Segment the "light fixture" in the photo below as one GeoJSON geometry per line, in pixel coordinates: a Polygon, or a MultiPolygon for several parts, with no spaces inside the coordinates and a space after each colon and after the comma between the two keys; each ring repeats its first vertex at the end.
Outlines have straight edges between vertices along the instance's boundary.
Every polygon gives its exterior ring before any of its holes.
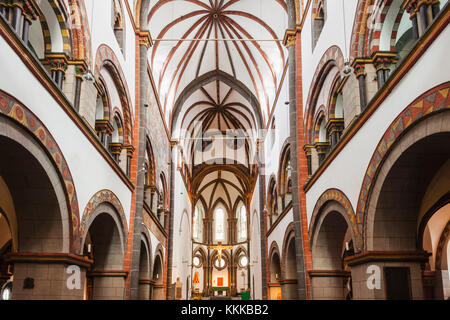
{"type": "Polygon", "coordinates": [[[12,282],[13,281],[9,280],[3,286],[1,290],[1,293],[0,300],[11,300],[12,298],[12,282]]]}
{"type": "Polygon", "coordinates": [[[345,61],[344,64],[343,71],[342,69],[341,75],[342,77],[346,77],[353,73],[354,69],[350,64],[349,61],[345,61]]]}
{"type": "MultiPolygon", "coordinates": [[[[346,29],[345,9],[345,1],[343,0],[342,2],[342,6],[343,26],[344,46],[344,54],[346,58],[348,53],[347,48],[346,29]]],[[[348,60],[349,59],[345,59],[343,68],[341,72],[341,76],[344,78],[348,76],[353,73],[354,69],[353,68],[348,60]]]]}
{"type": "Polygon", "coordinates": [[[89,69],[83,74],[82,79],[85,81],[91,83],[95,82],[95,78],[92,73],[90,69],[89,69]]]}
{"type": "Polygon", "coordinates": [[[289,172],[291,172],[292,171],[292,167],[290,162],[289,161],[287,168],[285,169],[289,172]]]}

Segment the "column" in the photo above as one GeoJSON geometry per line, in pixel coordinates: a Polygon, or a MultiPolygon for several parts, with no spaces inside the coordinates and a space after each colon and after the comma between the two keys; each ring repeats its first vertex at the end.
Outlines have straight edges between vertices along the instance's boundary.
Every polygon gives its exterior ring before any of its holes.
{"type": "Polygon", "coordinates": [[[310,277],[311,281],[312,289],[312,300],[341,300],[345,299],[345,292],[344,283],[345,279],[350,276],[350,272],[342,270],[310,270],[308,273],[310,277]]]}
{"type": "Polygon", "coordinates": [[[237,223],[238,219],[234,218],[230,218],[229,220],[228,218],[228,231],[229,229],[228,236],[228,242],[229,244],[233,244],[237,242],[238,241],[237,232],[237,223]]]}
{"type": "Polygon", "coordinates": [[[67,68],[67,63],[64,59],[60,58],[50,59],[50,64],[51,76],[52,78],[60,89],[62,89],[62,84],[64,79],[64,75],[67,68]]]}
{"type": "MultiPolygon", "coordinates": [[[[128,297],[132,300],[138,299],[139,289],[139,273],[142,225],[142,217],[144,205],[144,187],[145,179],[144,172],[140,169],[144,167],[146,150],[145,146],[146,136],[145,123],[146,109],[145,104],[147,104],[146,94],[149,83],[147,72],[147,55],[151,42],[148,33],[142,32],[135,41],[139,41],[139,49],[137,50],[138,58],[136,62],[140,72],[136,75],[136,80],[140,79],[138,83],[139,89],[139,98],[136,102],[136,118],[135,141],[137,141],[137,154],[132,165],[136,168],[135,172],[136,176],[131,178],[132,182],[135,179],[136,186],[134,196],[134,204],[135,210],[132,214],[134,215],[133,226],[131,227],[132,233],[129,237],[129,241],[131,241],[131,253],[127,252],[125,256],[129,259],[129,276],[127,280],[129,291],[128,297]]],[[[170,259],[169,255],[166,256],[170,259]]]]}
{"type": "Polygon", "coordinates": [[[24,12],[22,28],[22,37],[21,37],[25,44],[28,45],[29,37],[29,30],[32,23],[38,19],[38,17],[37,8],[35,8],[33,2],[29,1],[25,1],[25,5],[23,7],[24,12]]]}
{"type": "MultiPolygon", "coordinates": [[[[303,125],[301,101],[301,83],[297,82],[301,80],[301,45],[300,36],[301,32],[299,28],[296,28],[295,9],[291,7],[289,11],[289,29],[286,31],[283,43],[288,48],[289,58],[288,56],[289,68],[289,105],[291,148],[292,178],[292,193],[293,215],[296,249],[296,254],[297,276],[298,281],[297,292],[298,299],[303,300],[307,299],[307,287],[305,271],[305,259],[303,238],[302,234],[303,230],[300,198],[301,194],[300,185],[307,179],[302,179],[302,168],[299,167],[307,164],[300,152],[300,145],[304,143],[301,134],[303,134],[303,125]]],[[[266,290],[266,279],[262,288],[266,290]]],[[[264,271],[263,275],[268,275],[264,271]]]]}
{"type": "Polygon", "coordinates": [[[396,53],[390,52],[375,52],[372,56],[372,60],[376,70],[378,86],[378,89],[381,89],[389,77],[390,67],[397,62],[396,57],[396,53]]]}
{"type": "Polygon", "coordinates": [[[422,300],[424,296],[422,272],[422,266],[429,260],[429,253],[422,251],[368,251],[345,258],[344,263],[351,267],[351,272],[353,292],[353,298],[356,299],[384,300],[389,298],[390,286],[405,288],[406,292],[410,299],[417,300],[422,300]],[[388,277],[388,272],[390,268],[401,269],[405,271],[402,277],[397,276],[395,283],[390,283],[388,277]],[[405,281],[400,281],[403,277],[405,281]]]}
{"type": "Polygon", "coordinates": [[[119,159],[121,152],[123,148],[123,144],[119,143],[110,143],[109,145],[109,149],[114,159],[118,164],[120,159],[119,159]]]}
{"type": "Polygon", "coordinates": [[[17,4],[17,3],[13,5],[13,12],[12,25],[16,33],[19,34],[22,20],[22,7],[17,4]]]}
{"type": "Polygon", "coordinates": [[[319,162],[319,166],[323,163],[328,153],[329,149],[329,143],[327,142],[319,142],[315,144],[315,147],[317,151],[319,162]]]}
{"type": "Polygon", "coordinates": [[[109,121],[110,120],[96,120],[95,127],[95,129],[102,143],[105,147],[109,147],[107,145],[107,137],[111,135],[113,128],[109,121]]]}
{"type": "Polygon", "coordinates": [[[439,0],[435,0],[435,2],[434,0],[431,6],[432,6],[432,15],[433,19],[435,19],[439,13],[440,11],[440,2],[439,0]]]}
{"type": "Polygon", "coordinates": [[[155,281],[151,279],[140,279],[139,282],[139,300],[151,300],[152,296],[153,287],[155,283],[155,281]]]}
{"type": "Polygon", "coordinates": [[[125,281],[128,275],[128,272],[121,270],[93,270],[95,271],[88,272],[87,276],[91,278],[93,283],[92,300],[124,300],[126,296],[125,293],[125,281]]]}
{"type": "Polygon", "coordinates": [[[326,128],[329,135],[330,139],[331,148],[334,148],[338,143],[340,139],[342,132],[344,129],[344,121],[343,119],[339,119],[333,118],[335,119],[330,119],[328,123],[327,124],[326,128]]]}
{"type": "Polygon", "coordinates": [[[83,80],[82,77],[86,70],[86,67],[83,65],[79,65],[75,67],[75,82],[76,80],[75,87],[74,107],[74,108],[78,113],[80,106],[81,86],[83,80]]]}
{"type": "Polygon", "coordinates": [[[312,160],[311,149],[314,147],[311,145],[305,145],[303,148],[305,152],[307,160],[307,164],[308,176],[311,176],[312,174],[312,160]]]}
{"type": "Polygon", "coordinates": [[[365,64],[358,61],[358,59],[355,59],[354,64],[354,71],[355,75],[358,80],[359,88],[360,103],[361,111],[365,111],[363,110],[365,109],[367,104],[366,99],[365,75],[365,64]]]}
{"type": "Polygon", "coordinates": [[[428,27],[428,23],[427,10],[428,5],[425,3],[421,2],[417,5],[419,5],[419,18],[421,26],[421,35],[423,35],[425,31],[428,27]]]}
{"type": "Polygon", "coordinates": [[[125,148],[127,152],[127,156],[126,173],[127,177],[130,177],[131,173],[131,161],[133,154],[133,153],[135,149],[132,145],[128,145],[124,146],[124,150],[125,148]]]}

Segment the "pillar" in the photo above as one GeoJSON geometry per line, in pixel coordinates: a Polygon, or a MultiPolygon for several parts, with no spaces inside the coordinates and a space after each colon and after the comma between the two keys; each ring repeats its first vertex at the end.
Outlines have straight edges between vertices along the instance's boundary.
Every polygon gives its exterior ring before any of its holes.
{"type": "Polygon", "coordinates": [[[155,280],[147,279],[140,279],[139,282],[139,300],[150,300],[152,297],[153,286],[155,282],[153,281],[155,280]]]}
{"type": "Polygon", "coordinates": [[[306,180],[301,178],[302,175],[301,170],[307,169],[299,167],[306,164],[299,151],[299,141],[305,141],[301,136],[303,133],[303,120],[301,115],[300,118],[297,112],[302,112],[302,107],[298,104],[302,102],[300,97],[298,102],[297,97],[298,91],[302,84],[297,82],[301,76],[301,46],[300,35],[300,30],[295,27],[295,9],[292,2],[287,2],[290,8],[289,13],[289,29],[285,32],[284,45],[288,48],[289,78],[289,107],[290,129],[292,175],[292,191],[293,219],[295,236],[296,250],[297,279],[298,283],[297,290],[297,296],[299,300],[305,300],[307,297],[307,286],[305,270],[305,259],[302,229],[302,220],[300,198],[300,185],[306,180]]]}
{"type": "Polygon", "coordinates": [[[86,275],[91,278],[93,285],[92,296],[92,300],[121,300],[125,299],[126,295],[125,288],[125,281],[128,273],[122,270],[115,271],[113,270],[97,270],[90,272],[86,275]]]}
{"type": "Polygon", "coordinates": [[[86,271],[92,263],[91,260],[70,254],[58,253],[21,253],[10,253],[5,256],[5,261],[14,265],[14,272],[12,298],[15,300],[34,300],[38,299],[47,300],[82,300],[84,297],[84,287],[86,279],[86,271]]]}
{"type": "Polygon", "coordinates": [[[367,105],[366,96],[365,75],[366,77],[365,70],[365,64],[358,61],[358,59],[355,59],[354,66],[354,72],[356,77],[358,81],[359,91],[360,100],[360,104],[361,112],[362,110],[363,112],[367,105]]]}
{"type": "Polygon", "coordinates": [[[384,300],[388,298],[387,294],[388,290],[386,278],[388,268],[402,268],[407,271],[407,284],[411,299],[416,300],[420,300],[424,299],[423,281],[422,274],[422,265],[428,261],[429,254],[423,251],[366,251],[366,252],[358,254],[345,258],[345,262],[351,268],[351,272],[353,292],[353,299],[372,300],[384,300]]]}
{"type": "Polygon", "coordinates": [[[129,276],[128,283],[129,293],[128,297],[132,300],[137,300],[139,293],[139,273],[140,259],[142,224],[142,218],[144,203],[144,192],[145,172],[140,169],[144,167],[145,162],[146,144],[146,132],[145,128],[146,110],[147,99],[146,94],[149,83],[147,72],[147,53],[150,46],[149,36],[145,36],[139,37],[139,94],[139,100],[136,101],[137,107],[137,119],[136,123],[137,127],[136,133],[137,143],[137,159],[133,163],[136,167],[136,185],[134,199],[133,226],[129,228],[132,230],[131,241],[131,255],[129,265],[129,276]]]}
{"type": "Polygon", "coordinates": [[[53,58],[50,60],[50,64],[51,76],[52,78],[60,89],[62,89],[63,79],[64,81],[64,75],[67,68],[67,62],[62,58],[53,58]]]}
{"type": "Polygon", "coordinates": [[[308,273],[311,279],[312,289],[312,300],[341,300],[345,299],[344,280],[350,276],[350,272],[342,271],[344,270],[310,270],[308,273]]]}

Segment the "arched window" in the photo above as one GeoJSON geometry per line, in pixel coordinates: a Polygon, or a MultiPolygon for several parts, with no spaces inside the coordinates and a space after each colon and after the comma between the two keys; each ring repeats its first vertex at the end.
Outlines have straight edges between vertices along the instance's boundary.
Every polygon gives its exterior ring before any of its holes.
{"type": "Polygon", "coordinates": [[[329,151],[329,144],[326,126],[326,118],[324,114],[320,115],[319,115],[315,128],[316,132],[315,133],[315,147],[318,155],[319,167],[325,159],[329,151]]]}
{"type": "Polygon", "coordinates": [[[112,0],[112,26],[114,33],[116,39],[123,54],[125,54],[124,50],[125,44],[125,36],[124,29],[123,12],[122,5],[120,0],[112,0]]]}
{"type": "Polygon", "coordinates": [[[315,47],[324,26],[326,18],[326,5],[325,0],[314,0],[312,6],[313,13],[312,16],[312,45],[313,49],[315,47]]]}
{"type": "Polygon", "coordinates": [[[202,237],[202,220],[204,216],[204,210],[201,201],[198,201],[197,205],[195,207],[193,218],[193,236],[194,240],[199,241],[201,241],[202,237]]]}
{"type": "Polygon", "coordinates": [[[278,215],[278,196],[276,188],[276,184],[274,179],[272,179],[269,184],[268,205],[269,217],[270,227],[276,219],[278,215]]]}
{"type": "Polygon", "coordinates": [[[119,114],[115,114],[112,125],[113,131],[112,129],[112,134],[110,138],[109,145],[109,149],[115,161],[119,163],[121,159],[120,158],[123,147],[123,123],[119,114]]]}
{"type": "Polygon", "coordinates": [[[225,240],[225,213],[223,209],[218,207],[215,211],[215,218],[214,216],[215,224],[215,240],[219,242],[220,242],[225,240]]]}
{"type": "Polygon", "coordinates": [[[243,241],[247,240],[247,214],[245,205],[242,203],[238,206],[237,210],[238,228],[238,241],[243,241]]]}

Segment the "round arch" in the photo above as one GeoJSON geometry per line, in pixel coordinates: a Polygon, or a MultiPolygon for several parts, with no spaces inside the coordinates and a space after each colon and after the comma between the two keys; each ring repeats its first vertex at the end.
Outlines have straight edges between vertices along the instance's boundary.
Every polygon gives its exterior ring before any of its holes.
{"type": "Polygon", "coordinates": [[[449,97],[450,81],[429,90],[411,103],[391,124],[381,139],[370,161],[364,178],[359,197],[357,211],[357,220],[359,224],[364,226],[364,246],[366,250],[370,250],[374,247],[373,240],[373,221],[375,213],[375,205],[370,206],[377,203],[381,192],[381,187],[387,176],[389,171],[402,154],[401,150],[406,150],[420,140],[437,133],[450,131],[449,125],[450,123],[449,117],[450,101],[449,97]]]}
{"type": "MultiPolygon", "coordinates": [[[[65,209],[62,208],[63,212],[68,212],[64,220],[68,222],[68,226],[67,230],[69,239],[67,244],[63,246],[67,252],[80,253],[81,247],[81,234],[79,229],[80,225],[78,202],[74,182],[67,163],[60,149],[52,135],[40,120],[26,107],[18,100],[1,90],[0,91],[0,114],[25,130],[31,134],[32,138],[29,143],[37,143],[44,151],[47,160],[42,159],[42,161],[48,161],[51,167],[55,168],[55,173],[63,188],[62,193],[65,197],[65,209]]],[[[8,126],[7,121],[3,121],[3,126],[8,126]]],[[[29,140],[25,136],[23,141],[29,140]]],[[[59,183],[55,179],[53,183],[59,183]]],[[[6,129],[1,132],[8,132],[6,129]]]]}
{"type": "Polygon", "coordinates": [[[337,189],[328,189],[320,196],[315,205],[311,218],[308,231],[310,242],[310,249],[312,249],[315,237],[317,237],[318,230],[320,230],[320,226],[323,221],[324,217],[329,211],[325,210],[328,204],[332,204],[331,208],[337,211],[342,215],[350,229],[355,248],[358,251],[362,251],[363,247],[363,242],[362,225],[357,223],[356,215],[348,198],[343,192],[337,189]]]}

